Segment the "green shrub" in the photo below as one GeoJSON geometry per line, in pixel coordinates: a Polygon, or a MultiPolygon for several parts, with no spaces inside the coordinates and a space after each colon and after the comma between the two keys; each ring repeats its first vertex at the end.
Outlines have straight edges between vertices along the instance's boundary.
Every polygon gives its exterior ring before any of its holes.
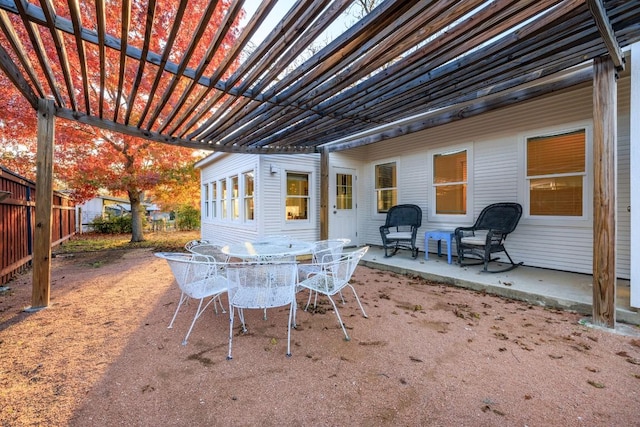
{"type": "Polygon", "coordinates": [[[122,216],[107,216],[107,218],[97,217],[88,225],[96,232],[103,234],[127,234],[132,233],[132,220],[131,215],[124,215],[122,216]]]}
{"type": "Polygon", "coordinates": [[[182,205],[176,210],[175,215],[175,225],[177,229],[182,231],[189,230],[194,230],[199,229],[200,225],[200,211],[197,209],[189,205],[182,205]]]}

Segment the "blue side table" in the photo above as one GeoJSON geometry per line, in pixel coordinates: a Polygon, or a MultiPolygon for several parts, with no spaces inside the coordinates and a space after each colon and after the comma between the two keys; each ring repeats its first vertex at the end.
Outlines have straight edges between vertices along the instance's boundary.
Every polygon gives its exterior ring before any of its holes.
{"type": "Polygon", "coordinates": [[[437,240],[438,256],[442,256],[441,249],[441,244],[442,240],[445,240],[447,245],[447,259],[449,264],[452,264],[452,241],[454,237],[454,232],[449,230],[433,230],[425,232],[425,260],[428,260],[428,243],[430,238],[436,240],[437,240]]]}

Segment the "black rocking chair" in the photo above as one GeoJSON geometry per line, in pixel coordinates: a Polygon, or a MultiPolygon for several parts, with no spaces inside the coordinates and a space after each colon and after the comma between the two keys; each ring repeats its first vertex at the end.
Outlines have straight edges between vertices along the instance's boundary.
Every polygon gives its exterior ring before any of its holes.
{"type": "Polygon", "coordinates": [[[421,226],[422,218],[422,212],[419,206],[411,204],[395,205],[388,210],[386,218],[385,225],[380,227],[380,232],[385,253],[385,257],[389,257],[395,255],[398,249],[410,249],[414,260],[418,254],[418,249],[416,245],[416,237],[418,228],[421,226]],[[394,250],[390,255],[388,252],[389,248],[394,250]]]}
{"type": "Polygon", "coordinates": [[[504,243],[508,235],[514,231],[522,215],[522,206],[517,203],[495,203],[484,208],[472,227],[459,227],[454,230],[456,242],[459,266],[484,264],[483,272],[495,273],[509,271],[523,264],[522,261],[516,265],[506,250],[504,243]],[[499,257],[491,258],[491,253],[504,252],[510,261],[511,265],[504,269],[496,270],[488,270],[489,261],[498,261],[499,257]],[[465,257],[470,257],[477,261],[465,262],[465,257]]]}

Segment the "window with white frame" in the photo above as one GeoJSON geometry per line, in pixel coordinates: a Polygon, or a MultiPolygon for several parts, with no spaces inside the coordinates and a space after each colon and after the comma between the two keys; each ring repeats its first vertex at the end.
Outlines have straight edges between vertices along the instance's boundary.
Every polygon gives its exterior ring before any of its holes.
{"type": "Polygon", "coordinates": [[[254,175],[253,171],[243,173],[243,180],[244,216],[245,221],[254,221],[254,175]]]}
{"type": "Polygon", "coordinates": [[[231,177],[231,186],[230,190],[231,194],[231,220],[240,220],[240,193],[239,182],[239,178],[237,175],[231,177]]]}
{"type": "Polygon", "coordinates": [[[336,173],[336,210],[349,210],[353,209],[354,202],[353,197],[353,176],[355,175],[350,174],[336,173]]]}
{"type": "Polygon", "coordinates": [[[210,201],[209,184],[205,183],[203,186],[202,192],[203,196],[203,207],[204,215],[205,219],[210,217],[210,213],[209,206],[210,201]]]}
{"type": "Polygon", "coordinates": [[[228,214],[227,211],[227,195],[228,197],[227,188],[227,181],[226,179],[222,179],[219,181],[220,185],[220,204],[221,216],[219,216],[223,219],[226,219],[228,214]]]}
{"type": "Polygon", "coordinates": [[[309,187],[309,174],[305,173],[301,173],[287,172],[286,183],[285,217],[286,222],[287,221],[309,220],[309,208],[310,204],[309,187]]]}
{"type": "Polygon", "coordinates": [[[433,204],[436,215],[467,215],[468,177],[468,149],[458,149],[458,150],[436,153],[432,154],[432,183],[433,187],[432,192],[434,196],[433,204]]]}
{"type": "Polygon", "coordinates": [[[217,212],[217,182],[215,182],[217,181],[211,182],[211,218],[216,218],[218,213],[217,212]]]}
{"type": "Polygon", "coordinates": [[[397,204],[397,169],[396,162],[388,162],[386,163],[376,164],[374,173],[375,177],[376,213],[385,213],[393,206],[397,204]]]}
{"type": "Polygon", "coordinates": [[[541,136],[526,137],[525,142],[525,174],[527,197],[527,216],[532,217],[547,218],[551,217],[578,218],[585,218],[587,207],[586,203],[587,175],[587,128],[583,128],[541,136]]]}

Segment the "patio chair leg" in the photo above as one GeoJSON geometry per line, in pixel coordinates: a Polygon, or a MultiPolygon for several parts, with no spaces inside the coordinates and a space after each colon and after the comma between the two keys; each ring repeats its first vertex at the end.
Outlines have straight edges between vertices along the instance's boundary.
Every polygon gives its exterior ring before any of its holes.
{"type": "Polygon", "coordinates": [[[195,315],[187,333],[182,343],[183,346],[187,344],[187,341],[190,334],[197,320],[201,313],[201,309],[203,301],[201,298],[195,315]]]}
{"type": "MultiPolygon", "coordinates": [[[[311,301],[312,296],[314,293],[314,291],[310,289],[309,296],[307,303],[305,307],[304,311],[307,311],[311,301]]],[[[317,307],[317,302],[318,294],[319,293],[315,292],[314,304],[314,308],[317,307]]]]}
{"type": "Polygon", "coordinates": [[[220,297],[221,296],[218,295],[214,296],[214,311],[216,315],[218,314],[218,310],[217,305],[219,305],[221,310],[223,314],[226,314],[226,311],[221,301],[220,302],[220,297]]]}
{"type": "Polygon", "coordinates": [[[294,297],[293,304],[293,313],[292,320],[290,323],[291,326],[295,329],[297,329],[296,319],[297,309],[297,301],[294,297]]]}
{"type": "Polygon", "coordinates": [[[232,346],[233,332],[234,314],[235,308],[231,306],[230,309],[230,313],[229,344],[227,360],[232,360],[232,346]]]}
{"type": "Polygon", "coordinates": [[[352,290],[356,299],[357,302],[363,315],[363,317],[368,318],[367,314],[366,314],[364,309],[358,296],[356,292],[354,287],[350,284],[347,284],[352,290]]]}
{"type": "Polygon", "coordinates": [[[294,316],[295,304],[293,301],[290,305],[289,318],[288,326],[287,339],[287,351],[286,355],[287,357],[291,357],[292,355],[290,347],[290,343],[291,329],[292,321],[294,321],[294,316]]]}
{"type": "Polygon", "coordinates": [[[173,326],[173,324],[181,307],[182,303],[189,297],[183,293],[181,293],[180,300],[172,319],[168,327],[170,330],[173,326]]]}
{"type": "Polygon", "coordinates": [[[195,315],[190,327],[185,338],[182,343],[182,345],[186,345],[189,336],[197,320],[211,303],[214,302],[218,295],[216,295],[205,304],[204,307],[202,306],[204,299],[201,299],[199,303],[198,308],[195,315]]]}
{"type": "Polygon", "coordinates": [[[238,308],[238,314],[242,324],[242,331],[243,333],[247,333],[247,330],[245,322],[244,313],[243,309],[238,308]]]}
{"type": "Polygon", "coordinates": [[[333,306],[336,315],[338,319],[340,325],[344,333],[346,341],[350,341],[350,338],[343,323],[340,315],[336,305],[331,296],[328,296],[329,300],[333,306]]]}

